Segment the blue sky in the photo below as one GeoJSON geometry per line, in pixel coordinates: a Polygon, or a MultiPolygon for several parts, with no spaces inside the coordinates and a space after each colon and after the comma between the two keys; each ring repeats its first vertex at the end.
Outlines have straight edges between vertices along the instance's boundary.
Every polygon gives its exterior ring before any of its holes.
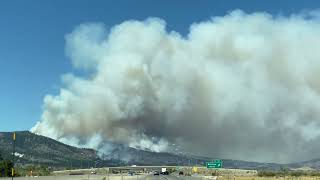
{"type": "Polygon", "coordinates": [[[236,0],[232,1],[222,0],[199,0],[191,1],[173,0],[149,1],[145,0],[137,1],[130,0],[126,1],[112,0],[107,1],[79,0],[56,0],[52,1],[46,0],[31,0],[27,1],[9,0],[2,0],[0,4],[0,92],[0,118],[1,120],[0,131],[28,130],[39,120],[42,112],[42,105],[43,97],[47,94],[57,94],[61,83],[60,81],[61,75],[73,71],[70,61],[65,57],[65,35],[71,32],[78,24],[89,22],[103,22],[108,28],[125,20],[132,19],[144,20],[148,17],[159,17],[165,20],[168,25],[168,29],[177,31],[185,35],[188,31],[190,24],[200,21],[208,19],[213,16],[223,15],[232,10],[237,9],[241,9],[248,13],[252,12],[261,11],[267,12],[276,15],[287,15],[291,13],[298,13],[304,10],[313,10],[319,8],[320,2],[315,0],[296,1],[290,0],[270,0],[266,1],[250,0],[236,0]]]}

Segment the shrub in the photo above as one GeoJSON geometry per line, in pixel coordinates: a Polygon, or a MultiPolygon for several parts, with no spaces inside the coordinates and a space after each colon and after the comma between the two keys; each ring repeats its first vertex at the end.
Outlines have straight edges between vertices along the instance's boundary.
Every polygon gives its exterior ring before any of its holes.
{"type": "Polygon", "coordinates": [[[278,174],[274,171],[258,171],[258,176],[263,177],[270,177],[275,176],[278,174]]]}
{"type": "Polygon", "coordinates": [[[308,175],[304,172],[302,171],[294,171],[290,172],[290,175],[293,176],[301,176],[308,175]]]}

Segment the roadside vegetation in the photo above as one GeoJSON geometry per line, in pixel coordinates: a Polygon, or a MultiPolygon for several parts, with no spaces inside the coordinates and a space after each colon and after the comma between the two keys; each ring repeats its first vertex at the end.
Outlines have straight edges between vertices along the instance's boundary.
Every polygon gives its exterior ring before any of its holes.
{"type": "Polygon", "coordinates": [[[320,177],[320,171],[312,170],[305,171],[301,170],[285,170],[275,171],[265,170],[261,170],[259,171],[258,172],[258,176],[261,177],[283,177],[287,176],[296,177],[307,176],[316,177],[320,177]]]}
{"type": "Polygon", "coordinates": [[[41,166],[43,165],[38,166],[32,165],[29,165],[21,167],[17,167],[16,166],[17,172],[19,175],[20,176],[49,176],[51,174],[50,170],[51,169],[46,166],[41,166]]]}
{"type": "MultiPolygon", "coordinates": [[[[32,165],[28,165],[22,166],[20,165],[16,165],[15,168],[14,172],[14,176],[18,177],[19,176],[46,176],[50,175],[50,168],[49,168],[46,166],[39,165],[39,166],[32,165]]],[[[0,177],[11,177],[12,175],[12,169],[13,165],[12,161],[2,157],[2,156],[0,152],[0,177]]]]}

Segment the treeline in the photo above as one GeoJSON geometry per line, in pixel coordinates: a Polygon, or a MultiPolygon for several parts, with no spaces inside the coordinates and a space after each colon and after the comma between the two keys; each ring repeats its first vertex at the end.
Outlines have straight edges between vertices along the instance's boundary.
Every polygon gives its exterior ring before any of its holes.
{"type": "Polygon", "coordinates": [[[17,174],[18,172],[19,176],[46,176],[50,175],[51,171],[49,170],[51,169],[46,166],[40,165],[41,166],[30,165],[26,165],[28,166],[20,167],[15,168],[17,169],[17,174]]]}
{"type": "Polygon", "coordinates": [[[0,153],[0,177],[11,177],[12,173],[11,170],[13,166],[13,165],[12,161],[7,160],[3,159],[2,155],[0,153]]]}
{"type": "Polygon", "coordinates": [[[276,177],[293,176],[297,176],[295,177],[302,176],[320,176],[320,171],[316,171],[316,170],[311,171],[293,170],[282,170],[278,171],[264,170],[260,170],[262,171],[258,171],[258,176],[263,177],[276,177]]]}
{"type": "MultiPolygon", "coordinates": [[[[25,165],[27,166],[16,165],[14,169],[14,175],[15,177],[22,176],[46,176],[50,175],[51,171],[49,170],[51,169],[46,166],[41,165],[35,166],[37,165],[25,165]]],[[[10,177],[12,176],[12,172],[13,164],[11,160],[7,160],[1,156],[1,152],[0,154],[0,177],[10,177]]]]}

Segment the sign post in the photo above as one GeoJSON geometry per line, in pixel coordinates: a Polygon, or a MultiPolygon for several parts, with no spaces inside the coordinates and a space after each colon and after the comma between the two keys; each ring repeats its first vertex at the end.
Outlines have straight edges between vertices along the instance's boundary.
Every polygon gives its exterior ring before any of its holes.
{"type": "Polygon", "coordinates": [[[222,168],[222,160],[215,160],[212,162],[206,162],[206,165],[208,169],[218,168],[222,168]]]}
{"type": "Polygon", "coordinates": [[[13,180],[14,176],[14,163],[15,165],[14,161],[15,157],[14,159],[15,155],[15,146],[16,134],[17,133],[13,132],[13,146],[12,161],[12,167],[11,172],[12,180],[13,180]]]}

